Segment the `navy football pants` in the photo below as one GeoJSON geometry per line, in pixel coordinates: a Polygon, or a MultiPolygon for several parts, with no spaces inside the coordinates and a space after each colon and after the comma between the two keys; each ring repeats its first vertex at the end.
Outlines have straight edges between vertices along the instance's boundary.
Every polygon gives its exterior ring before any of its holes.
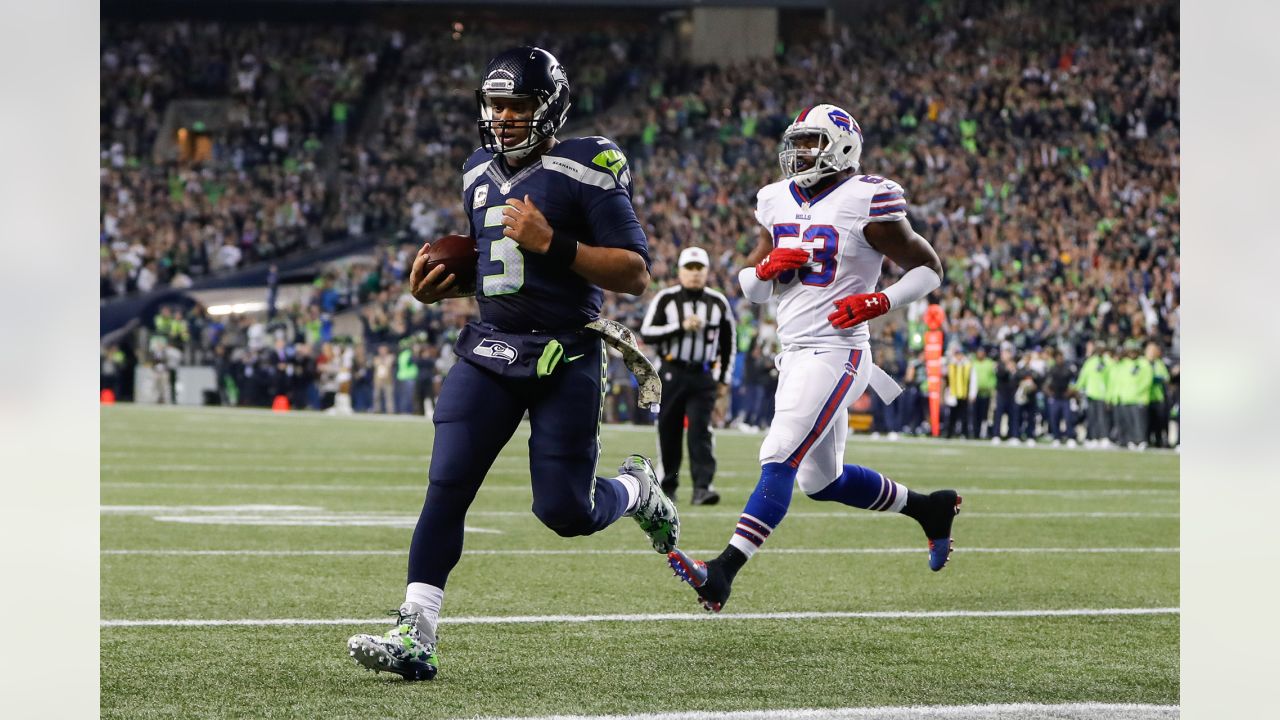
{"type": "Polygon", "coordinates": [[[548,378],[518,379],[502,377],[460,359],[446,377],[436,404],[434,420],[436,430],[429,474],[430,483],[410,549],[408,580],[443,587],[462,552],[465,513],[497,456],[510,439],[528,409],[532,428],[529,452],[534,514],[555,533],[566,537],[592,534],[614,523],[626,509],[627,497],[621,483],[611,478],[597,478],[598,427],[602,403],[603,343],[592,342],[584,356],[561,366],[548,378]]]}

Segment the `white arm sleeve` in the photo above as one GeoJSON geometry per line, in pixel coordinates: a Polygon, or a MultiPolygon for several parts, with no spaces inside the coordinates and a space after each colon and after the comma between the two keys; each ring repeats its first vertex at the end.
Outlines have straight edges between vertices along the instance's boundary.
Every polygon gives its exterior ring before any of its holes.
{"type": "Polygon", "coordinates": [[[738,277],[744,296],[753,303],[763,303],[768,301],[772,294],[773,288],[773,281],[763,281],[756,276],[754,266],[744,268],[739,272],[738,277]]]}
{"type": "Polygon", "coordinates": [[[891,309],[905,306],[916,300],[921,299],[940,286],[942,280],[937,273],[925,266],[919,266],[909,271],[897,282],[881,291],[888,297],[891,309]]]}

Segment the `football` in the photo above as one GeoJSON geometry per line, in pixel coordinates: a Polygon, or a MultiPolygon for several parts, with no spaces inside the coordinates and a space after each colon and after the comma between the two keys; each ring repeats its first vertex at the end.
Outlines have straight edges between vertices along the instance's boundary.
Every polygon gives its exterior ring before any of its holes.
{"type": "Polygon", "coordinates": [[[476,273],[478,258],[478,250],[474,239],[468,236],[453,234],[441,237],[431,243],[425,268],[425,272],[429,273],[437,265],[445,265],[445,275],[454,274],[456,278],[454,286],[446,297],[460,297],[474,295],[476,288],[476,273]]]}

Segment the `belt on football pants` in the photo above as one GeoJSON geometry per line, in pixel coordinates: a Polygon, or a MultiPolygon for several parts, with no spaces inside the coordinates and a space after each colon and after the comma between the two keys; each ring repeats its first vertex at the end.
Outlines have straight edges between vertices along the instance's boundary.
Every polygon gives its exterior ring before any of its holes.
{"type": "Polygon", "coordinates": [[[622,356],[624,363],[637,380],[639,387],[638,405],[650,409],[653,413],[658,413],[662,391],[662,386],[657,371],[649,360],[638,348],[634,334],[629,328],[615,321],[603,318],[588,323],[585,327],[599,334],[606,344],[618,351],[622,356]]]}
{"type": "MultiPolygon", "coordinates": [[[[886,405],[891,403],[902,394],[903,390],[892,377],[873,362],[871,366],[869,381],[869,386],[886,405]]],[[[786,346],[782,351],[799,350],[815,346],[786,346]]]]}
{"type": "Polygon", "coordinates": [[[873,362],[869,383],[872,389],[886,405],[891,403],[904,391],[893,378],[873,362]]]}

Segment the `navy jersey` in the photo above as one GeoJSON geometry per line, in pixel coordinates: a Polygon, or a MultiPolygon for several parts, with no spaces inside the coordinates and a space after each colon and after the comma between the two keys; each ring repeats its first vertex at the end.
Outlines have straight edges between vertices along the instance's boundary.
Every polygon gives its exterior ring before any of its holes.
{"type": "Polygon", "coordinates": [[[463,166],[462,198],[469,212],[471,236],[476,239],[479,253],[476,294],[482,321],[507,332],[554,331],[576,329],[597,318],[603,303],[602,290],[565,266],[557,265],[537,253],[523,251],[514,240],[503,235],[502,217],[507,198],[528,198],[542,212],[556,235],[566,235],[585,245],[622,248],[636,252],[649,264],[647,240],[631,205],[631,176],[624,156],[613,142],[601,137],[585,137],[562,141],[529,165],[515,170],[484,149],[477,149],[463,166]]]}

